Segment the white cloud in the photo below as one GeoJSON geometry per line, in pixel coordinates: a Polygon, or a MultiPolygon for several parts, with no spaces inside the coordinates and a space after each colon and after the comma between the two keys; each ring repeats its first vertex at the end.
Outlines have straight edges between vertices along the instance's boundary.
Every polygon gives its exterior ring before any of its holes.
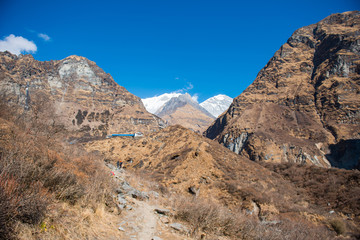
{"type": "Polygon", "coordinates": [[[14,54],[19,55],[19,54],[28,52],[29,53],[34,53],[37,51],[37,47],[33,41],[30,41],[20,36],[16,36],[12,34],[10,34],[10,35],[4,38],[4,40],[0,40],[0,51],[8,51],[14,54]]]}
{"type": "Polygon", "coordinates": [[[189,85],[185,88],[185,91],[190,90],[194,88],[193,84],[190,82],[186,83],[189,85]]]}
{"type": "Polygon", "coordinates": [[[38,33],[38,37],[42,38],[44,41],[50,41],[51,38],[46,34],[42,33],[38,33]]]}
{"type": "Polygon", "coordinates": [[[196,102],[198,102],[198,94],[194,94],[191,98],[196,102]]]}
{"type": "Polygon", "coordinates": [[[186,86],[183,88],[176,91],[174,92],[177,93],[181,93],[185,92],[194,88],[193,84],[191,82],[187,82],[187,86],[186,86]]]}

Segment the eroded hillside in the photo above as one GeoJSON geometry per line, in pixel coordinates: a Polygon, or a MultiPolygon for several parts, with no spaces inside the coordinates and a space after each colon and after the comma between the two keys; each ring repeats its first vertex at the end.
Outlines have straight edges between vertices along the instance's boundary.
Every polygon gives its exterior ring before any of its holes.
{"type": "Polygon", "coordinates": [[[358,197],[360,176],[357,171],[333,170],[329,171],[323,168],[318,168],[307,173],[308,179],[321,179],[316,187],[321,193],[317,193],[311,186],[309,180],[303,182],[295,177],[304,171],[308,171],[306,166],[295,166],[291,168],[291,173],[282,170],[290,168],[273,165],[264,167],[232,152],[219,144],[179,126],[172,126],[142,138],[129,138],[123,137],[97,141],[85,144],[88,151],[98,151],[104,154],[108,161],[112,162],[123,161],[126,168],[144,175],[162,184],[162,186],[170,191],[187,196],[195,196],[200,199],[207,199],[222,205],[228,206],[232,209],[241,209],[251,215],[263,221],[276,221],[280,220],[303,221],[307,224],[314,224],[329,225],[329,220],[336,216],[349,216],[344,218],[350,228],[355,230],[359,223],[359,214],[358,197]],[[335,179],[331,183],[326,179],[335,179]],[[334,210],[334,216],[328,213],[334,210]],[[337,187],[329,188],[329,184],[337,187]]]}
{"type": "Polygon", "coordinates": [[[267,64],[259,73],[256,79],[242,94],[235,98],[230,108],[209,127],[205,134],[208,138],[215,139],[233,151],[255,161],[288,162],[314,164],[319,166],[328,167],[332,165],[349,169],[359,168],[360,108],[360,87],[359,83],[360,75],[360,15],[358,11],[331,15],[318,23],[298,29],[274,55],[267,64]]]}
{"type": "Polygon", "coordinates": [[[49,125],[59,125],[79,136],[105,136],[110,133],[124,132],[149,131],[159,129],[163,124],[162,120],[146,111],[140,99],[127,91],[124,87],[119,86],[110,75],[106,73],[93,62],[83,57],[71,56],[59,61],[53,61],[43,62],[35,60],[31,55],[19,56],[13,55],[3,51],[0,55],[0,93],[3,101],[18,109],[19,113],[33,112],[38,119],[49,125]]]}

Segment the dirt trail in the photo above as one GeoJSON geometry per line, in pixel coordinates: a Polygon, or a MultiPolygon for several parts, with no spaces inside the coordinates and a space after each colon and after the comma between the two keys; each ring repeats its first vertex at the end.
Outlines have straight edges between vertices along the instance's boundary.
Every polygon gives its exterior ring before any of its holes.
{"type": "Polygon", "coordinates": [[[124,218],[122,218],[122,222],[121,227],[124,228],[124,239],[151,239],[156,236],[159,236],[157,229],[158,222],[158,218],[154,212],[154,207],[145,202],[134,200],[133,209],[126,212],[126,216],[124,213],[124,218]]]}
{"type": "MultiPolygon", "coordinates": [[[[150,201],[152,197],[153,196],[149,196],[150,200],[142,200],[126,196],[126,207],[122,211],[120,215],[118,225],[119,229],[122,233],[122,239],[127,240],[145,240],[160,239],[164,240],[168,239],[177,240],[191,239],[182,234],[173,230],[166,222],[166,220],[164,224],[164,218],[169,218],[165,216],[155,213],[155,209],[161,207],[156,205],[154,201],[150,201]]],[[[120,183],[126,181],[126,175],[124,170],[119,170],[111,165],[107,165],[113,173],[115,178],[120,183]]]]}

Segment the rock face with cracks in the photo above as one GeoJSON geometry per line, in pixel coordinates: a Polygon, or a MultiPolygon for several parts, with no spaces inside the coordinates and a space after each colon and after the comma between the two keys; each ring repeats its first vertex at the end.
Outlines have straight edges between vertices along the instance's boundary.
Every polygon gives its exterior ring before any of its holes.
{"type": "Polygon", "coordinates": [[[60,125],[80,136],[105,136],[110,133],[133,133],[139,131],[148,132],[159,129],[163,124],[162,120],[146,111],[140,99],[116,83],[110,75],[106,73],[93,62],[83,57],[71,56],[59,61],[49,61],[43,62],[35,60],[31,55],[18,56],[3,51],[0,55],[0,90],[2,101],[10,104],[21,113],[31,111],[36,115],[38,120],[44,123],[60,125]]]}
{"type": "Polygon", "coordinates": [[[253,83],[239,96],[234,100],[228,111],[223,114],[206,130],[205,134],[208,138],[216,140],[233,151],[255,161],[288,162],[312,164],[325,167],[333,166],[350,169],[359,168],[360,122],[360,14],[357,10],[340,14],[331,15],[318,23],[298,29],[274,55],[265,67],[261,70],[253,83]]]}

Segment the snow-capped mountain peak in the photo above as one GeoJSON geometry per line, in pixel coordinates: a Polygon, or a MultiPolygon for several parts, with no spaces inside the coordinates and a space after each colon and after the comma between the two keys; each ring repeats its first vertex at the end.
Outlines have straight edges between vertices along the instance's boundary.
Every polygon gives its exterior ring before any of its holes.
{"type": "Polygon", "coordinates": [[[171,98],[180,96],[182,94],[180,93],[166,93],[158,96],[147,98],[142,99],[142,101],[147,111],[153,114],[157,111],[167,102],[171,99],[171,98]]]}
{"type": "Polygon", "coordinates": [[[205,102],[200,103],[200,105],[213,115],[216,117],[217,117],[221,114],[228,109],[231,104],[233,100],[232,98],[226,95],[220,94],[203,101],[205,102]]]}
{"type": "MultiPolygon", "coordinates": [[[[153,97],[141,99],[147,111],[153,114],[158,113],[165,105],[167,103],[173,98],[177,98],[182,96],[179,100],[187,98],[189,103],[192,101],[197,102],[196,96],[191,96],[187,93],[183,94],[182,93],[178,93],[172,92],[174,93],[165,93],[161,95],[153,97]]],[[[225,111],[226,111],[232,102],[233,99],[223,94],[219,94],[206,100],[199,105],[215,117],[217,117],[225,111]]]]}
{"type": "Polygon", "coordinates": [[[186,105],[189,105],[193,107],[193,109],[197,109],[196,110],[201,112],[209,117],[214,118],[211,113],[210,113],[205,109],[199,105],[199,104],[190,94],[186,93],[182,94],[177,97],[173,97],[155,112],[155,115],[161,117],[165,115],[168,115],[180,108],[186,105]]]}

